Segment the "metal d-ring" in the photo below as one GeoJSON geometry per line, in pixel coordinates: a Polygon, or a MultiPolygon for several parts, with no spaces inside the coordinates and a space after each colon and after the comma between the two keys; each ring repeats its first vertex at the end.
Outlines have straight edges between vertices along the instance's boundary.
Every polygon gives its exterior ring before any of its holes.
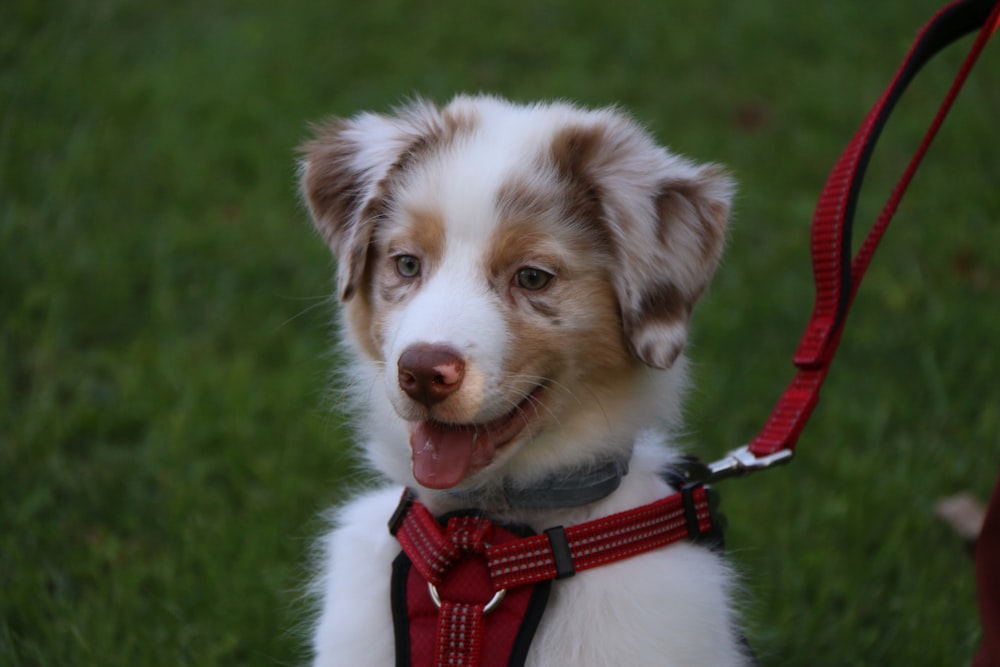
{"type": "MultiPolygon", "coordinates": [[[[495,593],[491,599],[485,604],[481,614],[485,615],[488,614],[494,610],[502,601],[507,593],[507,589],[501,589],[495,593]]],[[[428,581],[428,589],[432,600],[437,607],[441,608],[441,600],[435,585],[428,581]]]]}

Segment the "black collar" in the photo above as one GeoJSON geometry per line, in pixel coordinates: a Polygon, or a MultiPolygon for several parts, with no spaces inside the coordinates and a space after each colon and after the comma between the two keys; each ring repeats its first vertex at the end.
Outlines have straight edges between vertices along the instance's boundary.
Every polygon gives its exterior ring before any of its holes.
{"type": "Polygon", "coordinates": [[[618,488],[622,478],[628,471],[628,459],[609,459],[596,462],[590,466],[555,472],[530,486],[524,487],[513,484],[510,479],[505,479],[499,488],[493,487],[451,491],[445,492],[450,496],[470,505],[492,509],[533,510],[542,510],[582,506],[605,498],[618,488]]]}

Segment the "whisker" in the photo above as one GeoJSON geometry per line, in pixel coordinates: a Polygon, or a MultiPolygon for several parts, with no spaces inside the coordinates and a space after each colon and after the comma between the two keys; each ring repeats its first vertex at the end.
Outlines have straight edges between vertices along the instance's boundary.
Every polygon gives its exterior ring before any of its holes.
{"type": "Polygon", "coordinates": [[[300,297],[283,297],[284,299],[294,301],[313,301],[315,302],[303,308],[280,324],[273,329],[272,333],[279,331],[294,321],[320,307],[327,307],[334,298],[332,295],[300,297]]]}
{"type": "Polygon", "coordinates": [[[511,405],[511,410],[516,411],[524,418],[523,414],[529,405],[533,410],[536,417],[540,414],[540,407],[561,427],[561,423],[558,417],[546,403],[533,395],[534,389],[542,383],[557,384],[539,376],[530,376],[523,374],[509,374],[507,377],[512,380],[520,381],[529,380],[530,389],[517,391],[516,399],[507,399],[505,402],[511,405]]]}

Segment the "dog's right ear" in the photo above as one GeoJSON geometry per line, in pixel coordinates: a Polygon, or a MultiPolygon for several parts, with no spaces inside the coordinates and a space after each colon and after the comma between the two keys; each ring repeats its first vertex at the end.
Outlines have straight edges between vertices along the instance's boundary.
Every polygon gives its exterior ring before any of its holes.
{"type": "Polygon", "coordinates": [[[440,134],[442,125],[440,114],[431,104],[417,101],[394,116],[366,113],[347,120],[334,118],[313,127],[314,137],[301,146],[300,177],[301,191],[316,227],[330,248],[338,263],[338,295],[343,302],[355,295],[363,276],[374,225],[385,209],[393,175],[403,171],[419,147],[428,145],[432,138],[440,134]]]}

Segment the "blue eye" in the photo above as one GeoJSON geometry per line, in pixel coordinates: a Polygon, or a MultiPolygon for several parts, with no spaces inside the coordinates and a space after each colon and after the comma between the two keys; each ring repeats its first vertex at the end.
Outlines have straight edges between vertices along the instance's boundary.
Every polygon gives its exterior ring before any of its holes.
{"type": "Polygon", "coordinates": [[[527,267],[518,270],[516,274],[516,283],[519,287],[529,291],[537,291],[545,288],[553,277],[553,275],[545,271],[535,268],[527,267]]]}
{"type": "Polygon", "coordinates": [[[420,275],[421,269],[421,264],[419,258],[409,255],[403,255],[396,258],[395,262],[397,273],[404,278],[414,278],[420,275]]]}

